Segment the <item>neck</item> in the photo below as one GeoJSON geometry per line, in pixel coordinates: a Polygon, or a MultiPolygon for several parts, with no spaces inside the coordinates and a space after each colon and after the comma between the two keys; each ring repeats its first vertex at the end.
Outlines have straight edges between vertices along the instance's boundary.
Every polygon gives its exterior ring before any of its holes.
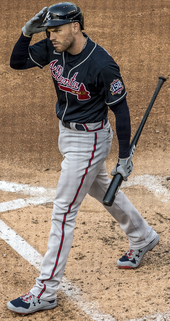
{"type": "Polygon", "coordinates": [[[78,54],[83,50],[87,40],[86,36],[85,38],[82,32],[81,33],[78,37],[77,36],[74,40],[72,44],[67,50],[67,52],[73,55],[77,55],[78,54]]]}

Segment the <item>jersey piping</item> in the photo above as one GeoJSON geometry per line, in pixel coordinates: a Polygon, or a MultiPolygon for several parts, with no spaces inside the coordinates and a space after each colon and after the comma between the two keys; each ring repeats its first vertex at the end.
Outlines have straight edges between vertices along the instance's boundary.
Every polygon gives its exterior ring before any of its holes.
{"type": "MultiPolygon", "coordinates": [[[[94,46],[94,47],[85,59],[81,62],[75,66],[71,69],[70,70],[68,73],[67,79],[68,77],[69,79],[70,74],[74,69],[78,67],[86,61],[91,55],[95,49],[97,45],[96,42],[94,46]]],[[[68,99],[67,92],[65,93],[66,97],[66,106],[64,111],[62,117],[61,121],[63,122],[64,117],[66,113],[68,106],[68,99]]]]}
{"type": "Polygon", "coordinates": [[[29,56],[32,61],[40,67],[43,68],[43,66],[36,62],[32,57],[30,53],[30,50],[29,52],[29,56]]]}
{"type": "Polygon", "coordinates": [[[123,96],[120,97],[120,98],[113,102],[109,103],[108,104],[105,100],[105,103],[109,106],[110,105],[114,105],[118,103],[119,101],[123,100],[123,99],[127,94],[126,90],[124,94],[123,95],[123,96]]]}

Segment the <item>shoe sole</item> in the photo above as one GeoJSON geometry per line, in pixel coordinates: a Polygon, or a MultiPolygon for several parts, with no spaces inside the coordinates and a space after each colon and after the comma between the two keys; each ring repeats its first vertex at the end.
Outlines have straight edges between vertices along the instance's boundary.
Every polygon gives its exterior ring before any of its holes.
{"type": "MultiPolygon", "coordinates": [[[[121,269],[133,269],[137,268],[140,264],[142,260],[142,258],[140,262],[136,267],[126,266],[124,266],[118,265],[118,268],[121,269]]],[[[152,249],[149,249],[145,252],[143,256],[148,252],[153,250],[155,247],[155,246],[159,244],[159,235],[158,237],[158,242],[152,247],[150,248],[152,249]]],[[[154,239],[155,240],[157,237],[154,239]]]]}

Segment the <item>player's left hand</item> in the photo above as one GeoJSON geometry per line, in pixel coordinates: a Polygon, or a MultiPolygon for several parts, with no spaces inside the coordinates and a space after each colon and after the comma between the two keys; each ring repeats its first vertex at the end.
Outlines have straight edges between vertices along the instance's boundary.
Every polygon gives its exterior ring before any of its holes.
{"type": "Polygon", "coordinates": [[[43,27],[39,28],[39,27],[43,21],[48,9],[47,7],[44,7],[40,12],[35,15],[32,19],[28,21],[22,29],[24,35],[29,36],[29,37],[33,34],[38,33],[44,31],[46,31],[46,27],[43,27]]]}
{"type": "Polygon", "coordinates": [[[118,173],[122,175],[123,179],[123,180],[127,181],[127,177],[132,173],[133,168],[133,164],[131,159],[132,157],[132,155],[130,156],[129,157],[125,159],[121,159],[119,158],[118,162],[113,170],[112,169],[111,175],[113,176],[117,174],[118,173]]]}

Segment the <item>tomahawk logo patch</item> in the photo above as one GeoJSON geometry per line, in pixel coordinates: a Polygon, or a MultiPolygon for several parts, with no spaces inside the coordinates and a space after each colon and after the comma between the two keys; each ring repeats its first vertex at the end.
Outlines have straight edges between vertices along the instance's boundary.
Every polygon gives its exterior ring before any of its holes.
{"type": "Polygon", "coordinates": [[[76,95],[78,100],[87,100],[91,98],[90,93],[86,88],[84,84],[76,81],[76,78],[78,74],[78,72],[75,72],[73,76],[71,78],[67,78],[63,77],[63,67],[60,65],[56,65],[56,64],[58,60],[55,60],[50,63],[50,69],[52,77],[57,81],[59,89],[66,92],[76,95]]]}
{"type": "Polygon", "coordinates": [[[124,88],[123,84],[122,83],[119,79],[115,79],[117,80],[113,80],[113,81],[110,85],[110,90],[112,95],[118,94],[122,94],[121,93],[124,88]]]}

